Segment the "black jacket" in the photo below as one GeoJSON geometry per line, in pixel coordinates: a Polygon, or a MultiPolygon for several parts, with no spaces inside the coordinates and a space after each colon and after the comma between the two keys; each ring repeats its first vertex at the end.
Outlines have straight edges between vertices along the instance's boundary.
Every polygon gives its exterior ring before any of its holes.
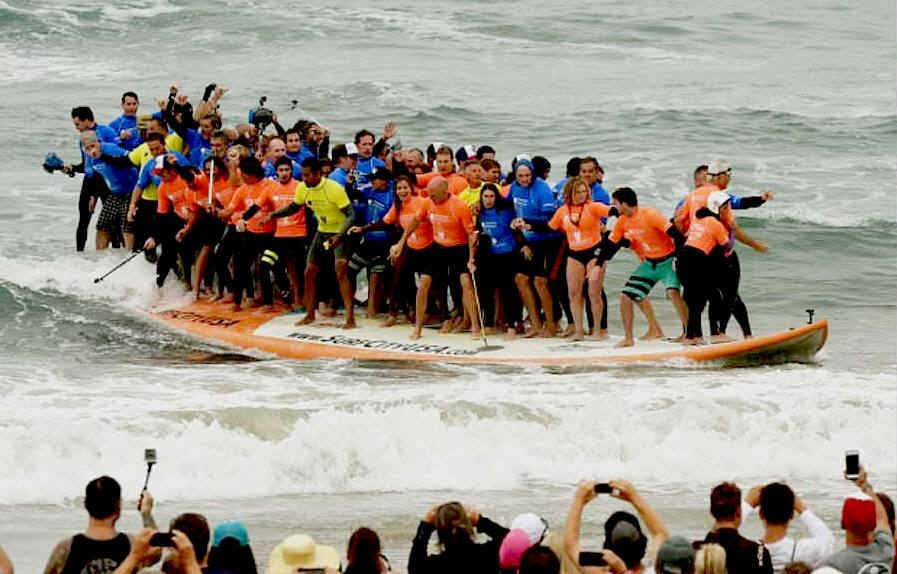
{"type": "Polygon", "coordinates": [[[427,555],[428,542],[436,526],[422,521],[413,541],[408,563],[408,574],[495,574],[499,571],[498,556],[500,545],[509,530],[481,516],[475,530],[490,537],[490,541],[480,544],[472,543],[459,547],[455,547],[434,555],[427,555]]]}
{"type": "Polygon", "coordinates": [[[726,563],[728,574],[773,574],[771,558],[768,550],[756,542],[741,536],[735,528],[721,528],[714,532],[709,532],[703,542],[708,543],[717,543],[726,550],[726,563]]]}

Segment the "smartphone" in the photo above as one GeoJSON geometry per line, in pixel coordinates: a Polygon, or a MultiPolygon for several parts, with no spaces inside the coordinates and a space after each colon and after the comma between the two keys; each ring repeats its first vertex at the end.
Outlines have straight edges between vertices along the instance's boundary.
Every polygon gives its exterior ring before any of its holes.
{"type": "Polygon", "coordinates": [[[157,461],[156,449],[151,448],[147,448],[145,451],[145,462],[148,464],[155,464],[157,461]]]}
{"type": "Polygon", "coordinates": [[[594,488],[596,494],[609,494],[613,492],[612,486],[608,483],[597,483],[594,488]]]}
{"type": "Polygon", "coordinates": [[[845,452],[845,475],[848,480],[856,480],[860,475],[859,452],[856,450],[849,450],[845,452]]]}
{"type": "Polygon", "coordinates": [[[603,556],[603,553],[599,552],[580,552],[579,557],[579,566],[606,566],[607,563],[603,556]]]}
{"type": "Polygon", "coordinates": [[[174,547],[173,536],[171,532],[157,532],[151,536],[149,541],[149,545],[153,547],[174,547]]]}

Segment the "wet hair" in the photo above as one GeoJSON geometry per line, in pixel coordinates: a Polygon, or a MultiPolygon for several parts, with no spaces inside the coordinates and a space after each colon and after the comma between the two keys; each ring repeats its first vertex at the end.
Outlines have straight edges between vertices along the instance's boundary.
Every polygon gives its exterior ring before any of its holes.
{"type": "Polygon", "coordinates": [[[500,171],[500,166],[499,162],[493,159],[486,158],[479,161],[483,169],[487,172],[497,167],[500,171]]]}
{"type": "Polygon", "coordinates": [[[307,158],[302,161],[301,167],[310,169],[312,173],[321,173],[321,165],[320,160],[312,156],[307,158]]]}
{"type": "Polygon", "coordinates": [[[694,560],[694,570],[695,574],[724,574],[727,572],[726,563],[726,551],[721,545],[714,543],[708,543],[702,545],[696,552],[694,560]]]}
{"type": "Polygon", "coordinates": [[[591,193],[588,185],[583,178],[577,176],[569,178],[564,186],[562,193],[564,204],[568,205],[573,205],[573,195],[575,192],[577,187],[584,186],[587,194],[590,198],[591,193]]]}
{"type": "Polygon", "coordinates": [[[513,209],[513,202],[509,199],[502,196],[499,188],[495,183],[487,182],[482,184],[480,191],[479,200],[480,211],[484,211],[486,208],[483,201],[484,192],[488,190],[494,192],[495,196],[495,203],[493,207],[497,210],[506,209],[513,209]]]}
{"type": "Polygon", "coordinates": [[[164,145],[166,137],[162,134],[157,132],[148,133],[145,139],[146,142],[157,141],[164,145]]]}
{"type": "Polygon", "coordinates": [[[349,157],[348,151],[345,144],[339,144],[332,147],[331,154],[332,160],[335,164],[345,157],[349,157]]]}
{"type": "Polygon", "coordinates": [[[159,125],[161,133],[167,133],[168,131],[167,125],[164,120],[154,116],[149,118],[148,123],[153,122],[159,125]]]}
{"type": "Polygon", "coordinates": [[[449,155],[454,163],[454,154],[452,148],[446,145],[441,145],[437,151],[436,149],[435,157],[438,157],[440,155],[449,155]]]}
{"type": "Polygon", "coordinates": [[[462,169],[465,169],[470,166],[474,165],[482,167],[482,164],[480,160],[474,159],[467,159],[469,160],[465,160],[462,164],[462,169]]]}
{"type": "Polygon", "coordinates": [[[354,142],[357,146],[363,137],[368,136],[372,137],[372,144],[376,141],[375,135],[370,131],[366,129],[362,129],[355,134],[354,138],[354,142]]]}
{"type": "Polygon", "coordinates": [[[105,475],[89,481],[85,489],[85,498],[84,505],[88,513],[92,518],[100,520],[108,518],[114,515],[120,510],[121,498],[121,488],[118,482],[113,478],[105,475]]]}
{"type": "Polygon", "coordinates": [[[484,159],[484,155],[488,153],[497,154],[494,148],[488,145],[484,145],[479,147],[476,151],[476,155],[477,159],[482,160],[484,159]]]}
{"type": "Polygon", "coordinates": [[[630,187],[619,187],[612,194],[612,198],[617,200],[621,203],[628,205],[630,207],[637,207],[638,203],[636,193],[630,187]]]}
{"type": "Polygon", "coordinates": [[[225,180],[229,175],[229,169],[226,162],[222,159],[216,156],[210,156],[203,161],[203,168],[210,162],[214,162],[214,172],[216,177],[219,177],[220,174],[225,174],[225,180]]]}
{"type": "Polygon", "coordinates": [[[219,128],[214,131],[211,135],[210,139],[222,139],[229,140],[229,137],[227,133],[219,128]]]}
{"type": "Polygon", "coordinates": [[[704,172],[708,172],[709,168],[707,164],[702,164],[697,167],[694,171],[692,176],[697,176],[699,173],[704,172]]]}
{"type": "Polygon", "coordinates": [[[239,168],[243,174],[254,176],[259,179],[263,179],[265,175],[264,169],[258,159],[253,155],[249,155],[242,158],[239,163],[239,168]]]}
{"type": "Polygon", "coordinates": [[[597,160],[597,159],[591,156],[587,156],[582,158],[580,162],[580,167],[584,163],[593,163],[597,171],[601,172],[605,172],[597,160]]]}
{"type": "MultiPolygon", "coordinates": [[[[409,175],[402,174],[396,177],[393,187],[393,203],[394,204],[397,216],[401,211],[402,207],[402,200],[397,193],[398,183],[402,181],[406,182],[412,193],[414,192],[416,179],[409,175]]],[[[396,217],[396,221],[395,225],[400,228],[401,227],[398,216],[396,217]]]]}
{"type": "Polygon", "coordinates": [[[810,574],[813,572],[813,568],[807,563],[803,561],[795,561],[790,563],[786,564],[783,570],[783,574],[810,574]]]}
{"type": "Polygon", "coordinates": [[[73,119],[76,118],[82,121],[95,121],[93,112],[90,107],[86,106],[78,106],[72,108],[71,112],[71,116],[73,119]]]}
{"type": "Polygon", "coordinates": [[[711,492],[710,501],[710,514],[717,520],[731,520],[735,518],[739,511],[741,502],[741,491],[734,483],[728,482],[724,482],[714,487],[711,492]]]}
{"type": "Polygon", "coordinates": [[[184,533],[190,541],[192,543],[197,562],[201,564],[207,553],[210,539],[210,531],[208,523],[206,519],[203,515],[195,513],[184,513],[171,520],[169,527],[170,530],[178,530],[184,533]]]}
{"type": "Polygon", "coordinates": [[[534,545],[527,549],[521,556],[518,573],[521,574],[560,574],[560,562],[556,554],[549,547],[540,545],[534,545]]]}
{"type": "Polygon", "coordinates": [[[352,572],[375,573],[379,572],[379,563],[381,548],[381,543],[377,533],[369,528],[361,527],[354,531],[350,537],[347,548],[347,557],[348,563],[347,570],[351,569],[352,572]]]}
{"type": "Polygon", "coordinates": [[[567,161],[566,166],[566,176],[570,177],[578,175],[580,170],[581,158],[577,157],[572,157],[567,161]]]}
{"type": "Polygon", "coordinates": [[[897,534],[897,530],[895,530],[895,509],[893,501],[888,495],[883,492],[877,492],[876,494],[884,507],[889,525],[892,534],[897,534]]]}
{"type": "Polygon", "coordinates": [[[291,128],[287,130],[286,130],[284,134],[284,138],[289,135],[292,134],[296,134],[300,139],[301,142],[302,138],[302,134],[300,130],[294,127],[291,128]]]}
{"type": "Polygon", "coordinates": [[[435,525],[439,542],[444,549],[448,550],[473,543],[474,530],[470,519],[464,507],[458,502],[449,502],[437,507],[435,525]]]}
{"type": "Polygon", "coordinates": [[[225,537],[218,545],[211,548],[208,554],[208,572],[226,572],[230,574],[257,574],[257,565],[250,545],[242,546],[234,537],[225,537]]]}
{"type": "Polygon", "coordinates": [[[551,164],[549,160],[543,156],[537,156],[532,157],[532,162],[534,170],[534,175],[542,179],[547,179],[549,173],[551,168],[551,164]]]}
{"type": "Polygon", "coordinates": [[[126,98],[130,97],[134,98],[139,104],[139,98],[137,94],[133,91],[127,91],[122,94],[121,99],[121,103],[123,104],[125,102],[126,98]]]}
{"type": "Polygon", "coordinates": [[[274,163],[275,170],[282,165],[287,165],[292,169],[293,162],[292,159],[285,155],[277,159],[274,163]]]}
{"type": "Polygon", "coordinates": [[[762,519],[771,524],[783,525],[788,523],[792,519],[794,512],[795,495],[791,488],[787,485],[779,482],[775,482],[766,485],[760,490],[759,505],[759,513],[762,519]]]}

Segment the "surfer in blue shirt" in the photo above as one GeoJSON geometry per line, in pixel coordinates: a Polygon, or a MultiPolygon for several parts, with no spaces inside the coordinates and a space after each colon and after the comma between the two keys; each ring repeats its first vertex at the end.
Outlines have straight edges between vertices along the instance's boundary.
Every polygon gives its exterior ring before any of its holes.
{"type": "MultiPolygon", "coordinates": [[[[286,148],[285,143],[280,137],[274,137],[269,140],[268,147],[268,159],[264,162],[263,167],[265,171],[265,177],[273,179],[277,179],[276,166],[276,162],[282,157],[286,156],[286,148]]],[[[301,182],[302,174],[301,165],[294,161],[292,164],[292,178],[301,182]]]]}
{"type": "Polygon", "coordinates": [[[374,134],[367,130],[362,130],[355,134],[354,142],[358,152],[358,157],[355,169],[358,173],[355,184],[358,191],[362,192],[371,187],[371,176],[379,168],[385,167],[385,163],[381,160],[373,156],[373,150],[375,139],[374,134]]]}
{"type": "Polygon", "coordinates": [[[128,151],[134,149],[140,142],[136,129],[137,127],[137,113],[139,105],[139,99],[136,93],[132,91],[127,91],[122,95],[121,100],[122,115],[111,121],[108,125],[117,135],[119,146],[128,151]]]}
{"type": "Polygon", "coordinates": [[[371,187],[364,191],[358,192],[365,201],[363,227],[356,225],[349,229],[349,234],[363,233],[361,241],[354,244],[349,263],[350,279],[354,285],[358,274],[364,269],[368,268],[369,278],[368,302],[366,314],[368,318],[374,318],[378,312],[384,295],[384,283],[382,278],[388,267],[387,255],[391,244],[390,240],[395,239],[392,228],[378,226],[392,206],[394,197],[392,172],[385,168],[379,168],[371,177],[371,187]]]}
{"type": "Polygon", "coordinates": [[[97,250],[108,248],[111,238],[119,233],[123,234],[125,244],[128,249],[132,249],[134,237],[131,226],[127,219],[130,195],[137,181],[137,170],[132,164],[126,151],[113,143],[101,142],[95,132],[88,130],[81,133],[81,142],[93,170],[97,174],[105,181],[108,193],[103,200],[103,207],[97,222],[96,245],[97,250]]]}
{"type": "Polygon", "coordinates": [[[545,181],[533,176],[533,166],[529,158],[518,159],[515,171],[515,181],[510,187],[509,195],[513,202],[517,218],[512,221],[512,229],[523,231],[524,244],[520,251],[519,266],[515,280],[522,300],[529,314],[531,325],[524,336],[531,337],[538,335],[553,337],[557,331],[553,303],[548,281],[561,248],[561,234],[548,228],[548,222],[557,210],[557,201],[552,190],[545,181]],[[544,327],[537,309],[535,297],[530,284],[531,278],[546,318],[544,327]]]}

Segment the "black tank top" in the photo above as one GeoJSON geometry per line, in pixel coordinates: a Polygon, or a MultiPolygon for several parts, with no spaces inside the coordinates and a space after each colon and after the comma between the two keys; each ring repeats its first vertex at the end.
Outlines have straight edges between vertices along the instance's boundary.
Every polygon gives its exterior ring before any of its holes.
{"type": "Polygon", "coordinates": [[[130,541],[127,535],[120,532],[114,539],[101,541],[92,539],[82,534],[78,534],[73,537],[70,551],[61,574],[111,574],[125,559],[130,551],[130,541]]]}

